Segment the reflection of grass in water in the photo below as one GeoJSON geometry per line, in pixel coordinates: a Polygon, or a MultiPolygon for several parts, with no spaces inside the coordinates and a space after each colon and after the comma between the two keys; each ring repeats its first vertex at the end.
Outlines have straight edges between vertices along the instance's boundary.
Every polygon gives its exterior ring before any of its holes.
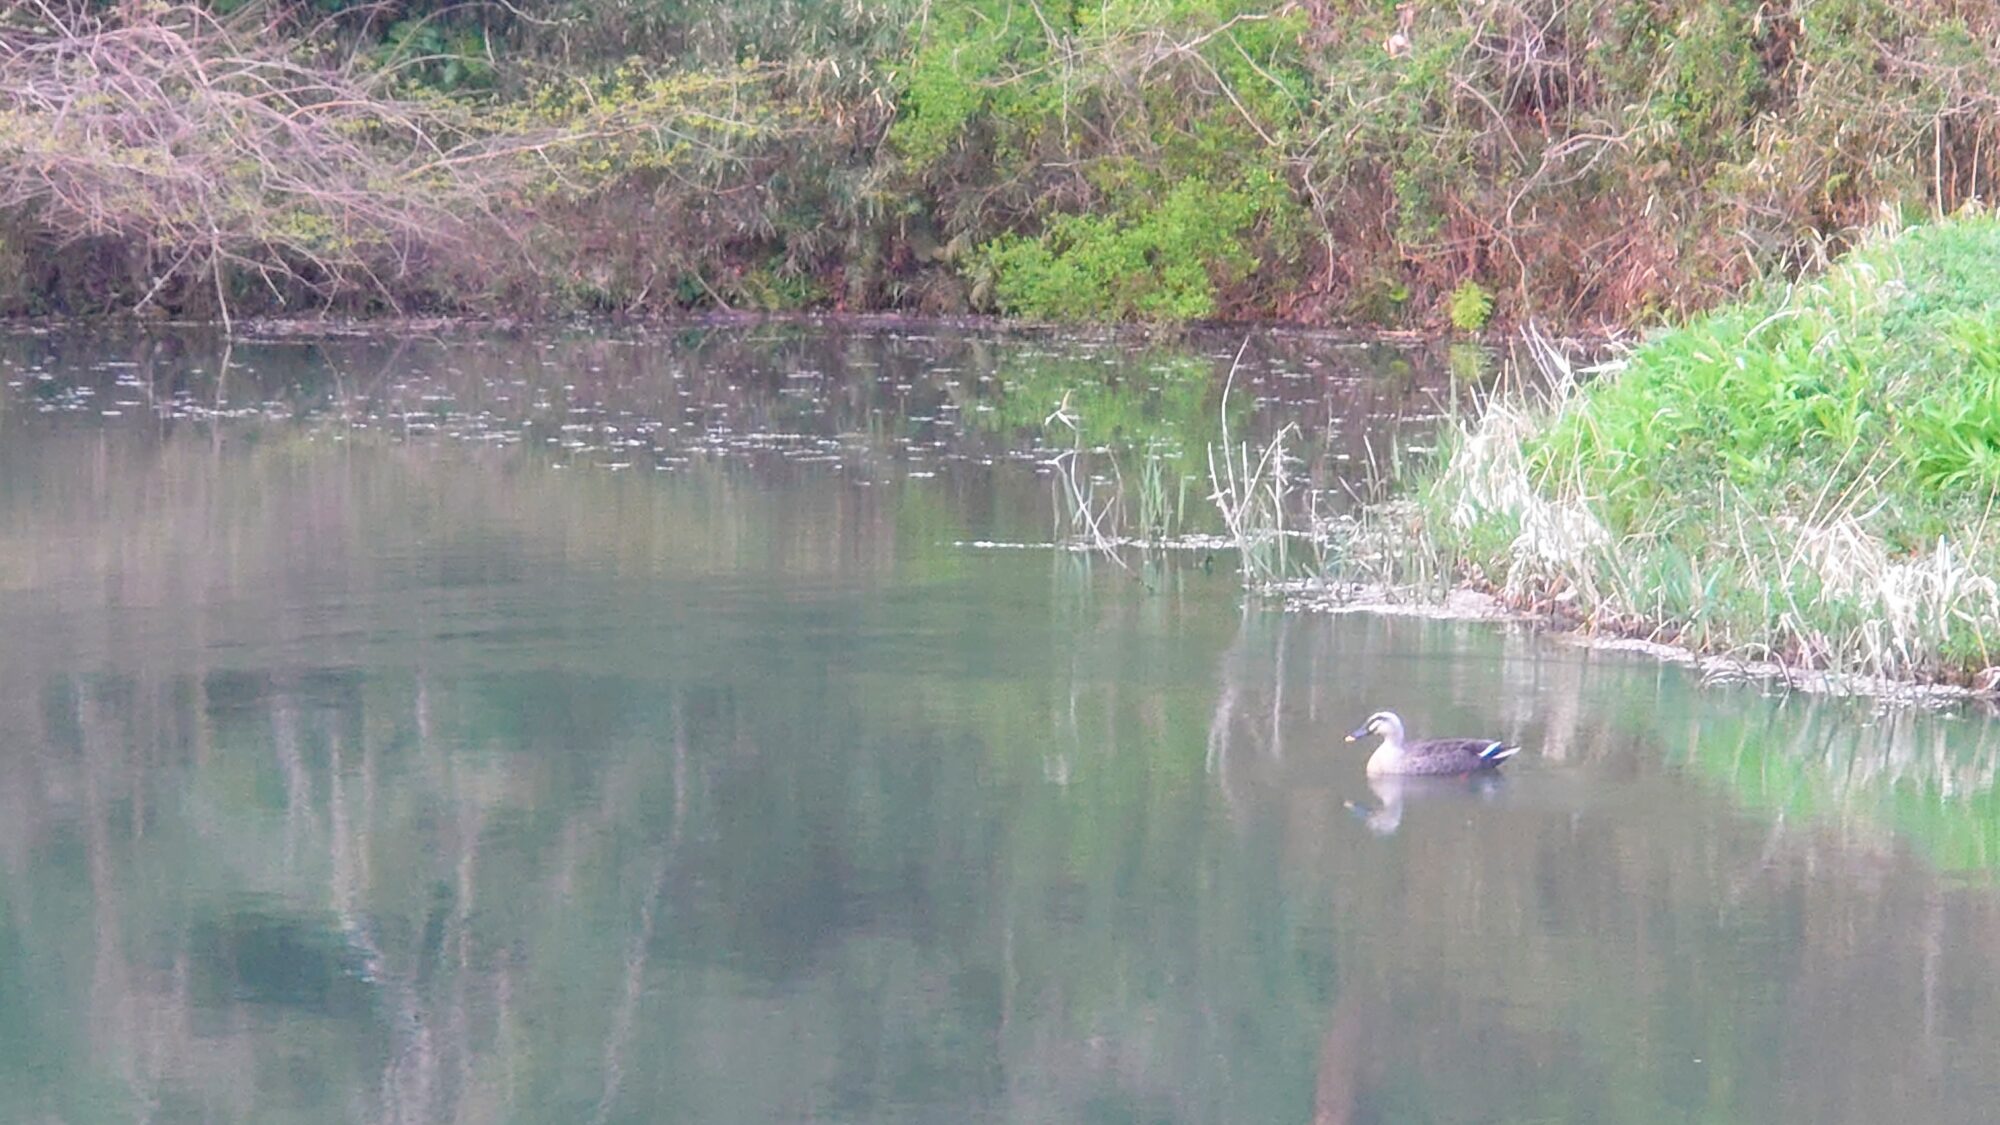
{"type": "Polygon", "coordinates": [[[1237,353],[1218,396],[1211,396],[1215,371],[1207,358],[1177,354],[1142,365],[1140,378],[1109,374],[1099,359],[1038,357],[1004,369],[1006,396],[986,424],[1032,430],[1041,441],[1062,449],[1051,460],[1057,538],[1106,553],[1128,546],[1213,548],[1217,544],[1190,521],[1194,511],[1215,511],[1228,542],[1237,549],[1246,583],[1261,584],[1288,576],[1291,565],[1290,539],[1311,529],[1288,524],[1287,511],[1298,495],[1289,443],[1297,429],[1289,425],[1264,442],[1241,438],[1254,408],[1247,394],[1231,394],[1248,341],[1237,353]],[[1191,489],[1205,486],[1212,506],[1190,505],[1191,489]]]}
{"type": "Polygon", "coordinates": [[[1990,872],[2000,868],[2000,793],[1993,784],[2000,757],[1984,736],[1969,750],[1950,752],[1941,739],[1920,747],[1918,733],[1938,718],[1890,718],[1869,726],[1856,725],[1850,714],[1815,707],[1802,717],[1782,708],[1763,724],[1746,720],[1735,734],[1694,731],[1684,761],[1687,767],[1721,785],[1743,806],[1787,819],[1806,822],[1855,818],[1874,822],[1912,841],[1941,871],[1990,872]]]}
{"type": "Polygon", "coordinates": [[[1185,472],[1174,471],[1163,451],[1148,447],[1140,460],[1136,484],[1139,534],[1151,538],[1165,538],[1185,525],[1189,487],[1193,478],[1185,472]]]}
{"type": "MultiPolygon", "coordinates": [[[[1307,554],[1276,531],[1311,532],[1311,500],[1341,507],[1349,455],[1315,431],[1288,442],[1291,457],[1267,459],[1292,477],[1287,506],[1246,505],[1240,480],[1267,452],[1272,415],[1322,407],[1287,390],[1319,368],[1360,376],[1367,389],[1324,397],[1328,412],[1364,405],[1370,427],[1422,406],[1427,367],[1396,346],[1341,347],[1334,363],[1323,340],[1279,334],[1251,338],[1247,366],[1266,381],[1222,399],[1219,338],[1138,345],[1112,338],[830,335],[824,327],[777,322],[649,333],[563,334],[520,340],[476,334],[415,341],[377,339],[238,344],[224,395],[213,378],[189,374],[218,367],[206,338],[194,338],[186,359],[152,361],[143,380],[158,393],[192,391],[193,418],[223,408],[235,442],[289,441],[269,407],[279,403],[293,420],[320,423],[347,444],[382,443],[418,436],[491,443],[525,462],[683,472],[687,461],[740,456],[905,464],[933,469],[1007,445],[1013,453],[1064,454],[1051,494],[1058,538],[1217,550],[1236,545],[1213,537],[1261,511],[1272,518],[1235,538],[1256,546],[1245,558],[1252,575],[1283,574],[1307,554]],[[1210,453],[1223,435],[1253,434],[1250,459],[1231,457],[1240,487],[1217,502],[1210,453]],[[760,442],[765,433],[796,442],[760,442]]],[[[1476,372],[1481,353],[1463,347],[1450,354],[1453,371],[1476,372]]],[[[102,379],[99,394],[124,393],[102,379]]]]}
{"type": "Polygon", "coordinates": [[[1893,826],[1910,837],[1941,870],[1960,872],[1990,872],[2000,869],[2000,794],[1990,790],[1951,805],[1940,801],[1936,794],[1898,788],[1887,794],[1883,806],[1893,826]]]}
{"type": "Polygon", "coordinates": [[[1258,450],[1247,440],[1232,445],[1226,424],[1222,430],[1220,446],[1208,449],[1211,494],[1238,552],[1240,572],[1246,585],[1268,583],[1288,576],[1288,533],[1284,514],[1292,490],[1286,441],[1295,431],[1288,425],[1258,450]]]}
{"type": "Polygon", "coordinates": [[[986,427],[1016,432],[1028,431],[1053,444],[1134,451],[1152,449],[1183,451],[1200,446],[1213,435],[1217,423],[1210,404],[1214,370],[1207,358],[1182,352],[1156,352],[1148,355],[1125,357],[1113,367],[1100,355],[1019,354],[999,364],[994,373],[1005,392],[992,411],[976,421],[986,427]],[[1060,407],[1067,416],[1068,423],[1053,420],[1060,407]]]}
{"type": "Polygon", "coordinates": [[[972,416],[978,426],[1010,433],[1027,434],[1061,452],[1054,458],[1057,527],[1073,540],[1100,547],[1135,540],[1161,541],[1190,531],[1190,487],[1199,481],[1199,454],[1214,437],[1219,419],[1211,403],[1215,372],[1209,359],[1184,352],[1159,351],[1108,365],[1102,355],[1021,355],[1000,364],[995,374],[1005,391],[992,411],[972,416]]]}

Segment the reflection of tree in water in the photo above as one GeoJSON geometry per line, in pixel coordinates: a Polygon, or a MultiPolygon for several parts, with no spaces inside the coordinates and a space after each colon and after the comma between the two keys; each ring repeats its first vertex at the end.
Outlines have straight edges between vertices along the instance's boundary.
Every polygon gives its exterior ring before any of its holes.
{"type": "MultiPolygon", "coordinates": [[[[1976,1120],[1978,1055],[2000,1041],[1989,963],[2000,918],[1990,887],[1952,888],[1886,844],[1880,818],[1901,814],[1894,790],[1920,784],[1935,794],[1980,776],[1991,756],[1987,738],[1959,739],[1939,754],[1936,717],[1900,716],[1874,728],[1854,722],[1855,706],[1798,699],[1688,702],[1678,690],[1660,692],[1655,665],[1514,645],[1488,631],[1425,624],[1300,622],[1288,640],[1252,616],[1221,660],[1209,762],[1243,833],[1260,833],[1274,816],[1301,845],[1288,869],[1314,872],[1291,890],[1328,903],[1340,972],[1319,1040],[1314,1120],[1482,1119],[1501,1112],[1568,1120],[1651,1120],[1662,1112],[1733,1112],[1768,1120],[1877,1121],[1919,1101],[1937,1119],[1976,1120]],[[1437,716],[1489,711],[1555,717],[1529,744],[1554,750],[1490,792],[1373,793],[1337,747],[1338,731],[1379,701],[1424,700],[1437,716]],[[1788,801],[1771,821],[1701,798],[1662,767],[1735,778],[1733,797],[1760,811],[1775,787],[1788,801]],[[1270,718],[1279,646],[1292,646],[1293,682],[1313,700],[1270,718]],[[1335,813],[1341,794],[1401,821],[1386,839],[1335,813]],[[1288,722],[1297,751],[1281,766],[1265,750],[1288,722]],[[1486,693],[1457,669],[1489,675],[1498,667],[1514,684],[1486,693]],[[1328,760],[1302,770],[1307,752],[1328,760]]],[[[1983,798],[1933,798],[1934,815],[1984,832],[1983,798]]]]}
{"type": "MultiPolygon", "coordinates": [[[[1629,807],[1542,809],[1529,776],[1497,802],[1433,799],[1386,842],[1365,835],[1329,793],[1294,784],[1311,733],[1349,722],[1343,688],[1306,686],[1337,654],[1324,629],[1263,617],[1239,634],[1231,723],[1267,728],[1222,749],[1234,816],[1205,828],[1199,787],[1177,788],[1160,771],[1214,731],[1150,690],[1110,683],[1088,659],[1011,686],[1001,709],[923,686],[844,704],[832,682],[778,720],[751,695],[691,683],[649,704],[590,676],[386,679],[227,672],[48,681],[27,711],[10,695],[9,728],[74,754],[10,756],[12,790],[83,795],[79,806],[36,802],[9,823],[10,909],[31,964],[92,944],[76,994],[98,997],[77,1066],[108,1066],[135,1099],[180,1105],[198,1089],[209,1114],[248,1120],[288,1072],[297,1098],[323,1087],[377,1091],[376,1120],[478,1119],[525,1109],[605,1120],[750,1083],[761,1101],[685,1103],[706,1113],[863,1114],[918,1101],[1062,1116],[1105,1103],[1197,1121],[1261,1112],[1331,1121],[1460,1116],[1487,1105],[1615,1121],[1714,1096],[1779,1117],[1864,1121],[1915,1094],[1882,1078],[1924,1076],[1957,1090],[1993,1031],[1983,968],[2000,921],[1990,897],[1908,877],[1837,824],[1773,835],[1755,824],[1665,826],[1629,807]],[[814,753],[811,715],[829,731],[867,726],[864,714],[905,733],[875,754],[814,753]],[[1069,784],[1051,787],[1021,719],[1072,737],[1069,784]],[[1750,954],[1772,974],[1759,992],[1720,954],[1747,940],[1779,943],[1750,954]],[[1272,707],[1277,648],[1290,648],[1285,682],[1311,697],[1272,707]],[[152,873],[206,871],[210,890],[187,898],[152,873]],[[84,916],[58,909],[75,864],[88,874],[84,916]],[[1154,751],[1108,735],[1126,726],[1167,735],[1154,751]],[[988,739],[948,717],[956,710],[1005,723],[988,739]],[[979,810],[996,782],[1013,796],[960,822],[934,809],[979,810]],[[1270,723],[1295,727],[1282,759],[1270,723]],[[966,756],[910,751],[957,740],[966,756]]],[[[61,1010],[32,1006],[10,1017],[63,1023],[61,1010]]],[[[1619,755],[1608,725],[1586,742],[1619,755]]],[[[1358,759],[1306,777],[1357,773],[1358,759]]]]}
{"type": "Polygon", "coordinates": [[[1990,744],[1912,717],[1865,728],[1837,709],[1689,700],[1672,671],[1567,653],[1489,630],[1217,612],[1195,573],[1160,573],[1144,592],[1067,555],[1008,566],[935,548],[979,504],[693,472],[671,488],[608,474],[446,471],[420,450],[107,439],[93,433],[29,456],[0,442],[0,575],[14,589],[0,661],[0,1008],[0,1119],[88,1119],[102,1103],[188,1118],[264,1121],[282,1112],[370,1121],[882,1118],[1280,1120],[1781,1118],[1965,1120],[2000,1036],[1992,963],[2000,922],[1990,887],[1940,882],[1897,841],[1968,873],[1990,829],[1990,744]],[[1373,837],[1342,805],[1371,795],[1339,734],[1374,707],[1415,701],[1434,723],[1529,737],[1530,765],[1490,800],[1406,798],[1397,832],[1373,837]]]}

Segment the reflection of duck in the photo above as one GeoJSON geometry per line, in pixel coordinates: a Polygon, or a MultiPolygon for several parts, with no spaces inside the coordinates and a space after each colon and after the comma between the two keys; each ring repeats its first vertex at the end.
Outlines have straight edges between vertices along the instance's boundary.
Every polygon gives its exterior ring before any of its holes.
{"type": "Polygon", "coordinates": [[[1436,799],[1440,800],[1461,799],[1491,800],[1500,790],[1502,778],[1496,771],[1490,769],[1471,774],[1420,776],[1378,774],[1368,778],[1368,785],[1377,802],[1373,809],[1351,800],[1344,803],[1346,808],[1361,820],[1372,833],[1381,836],[1393,835],[1400,827],[1407,799],[1413,800],[1436,799]]]}
{"type": "Polygon", "coordinates": [[[1406,743],[1404,727],[1399,717],[1391,711],[1380,711],[1370,716],[1363,726],[1345,736],[1349,742],[1370,734],[1381,734],[1382,742],[1367,760],[1366,771],[1371,776],[1396,775],[1461,775],[1493,770],[1518,752],[1519,748],[1499,740],[1472,738],[1429,739],[1406,743]]]}
{"type": "Polygon", "coordinates": [[[1355,801],[1344,801],[1345,807],[1362,821],[1370,832],[1379,836],[1393,835],[1399,828],[1403,817],[1404,804],[1400,778],[1370,778],[1370,787],[1379,802],[1373,809],[1355,801]]]}

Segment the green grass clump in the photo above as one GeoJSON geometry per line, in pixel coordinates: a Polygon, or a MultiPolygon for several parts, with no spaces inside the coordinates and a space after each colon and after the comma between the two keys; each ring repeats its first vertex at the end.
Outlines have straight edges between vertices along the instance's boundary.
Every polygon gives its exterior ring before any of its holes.
{"type": "Polygon", "coordinates": [[[2000,221],[1982,214],[1870,238],[1816,280],[1777,288],[1648,338],[1612,375],[1565,392],[1544,411],[1499,411],[1481,434],[1469,435],[1438,484],[1437,498],[1455,513],[1449,532],[1480,568],[1521,598],[1560,596],[1593,623],[1654,634],[1706,649],[1897,678],[1963,679],[1995,663],[2000,631],[2000,526],[1990,517],[2000,482],[2000,221]]]}

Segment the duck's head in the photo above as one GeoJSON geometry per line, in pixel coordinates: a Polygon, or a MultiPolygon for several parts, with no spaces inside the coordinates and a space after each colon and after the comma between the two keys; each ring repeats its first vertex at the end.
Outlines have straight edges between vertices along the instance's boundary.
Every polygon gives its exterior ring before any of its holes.
{"type": "Polygon", "coordinates": [[[1346,735],[1346,741],[1352,742],[1369,735],[1400,736],[1403,728],[1401,721],[1395,713],[1388,711],[1380,711],[1369,716],[1362,726],[1346,735]]]}

